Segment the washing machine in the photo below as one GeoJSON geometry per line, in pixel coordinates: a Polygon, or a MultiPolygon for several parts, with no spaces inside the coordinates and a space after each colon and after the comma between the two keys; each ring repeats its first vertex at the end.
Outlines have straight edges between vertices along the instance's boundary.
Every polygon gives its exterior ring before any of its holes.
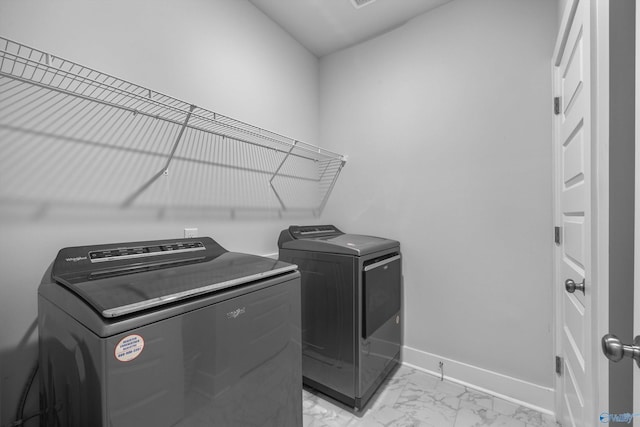
{"type": "Polygon", "coordinates": [[[298,265],[301,275],[302,311],[302,360],[304,384],[360,411],[364,408],[377,389],[400,362],[402,339],[402,274],[400,245],[398,241],[379,237],[344,233],[331,224],[308,226],[291,226],[279,234],[279,260],[298,265]]]}
{"type": "Polygon", "coordinates": [[[61,249],[38,288],[38,312],[41,418],[41,426],[82,427],[191,427],[200,426],[245,427],[253,426],[296,427],[302,425],[301,335],[300,322],[300,276],[294,265],[273,259],[227,251],[211,238],[192,238],[72,247],[61,249]]]}

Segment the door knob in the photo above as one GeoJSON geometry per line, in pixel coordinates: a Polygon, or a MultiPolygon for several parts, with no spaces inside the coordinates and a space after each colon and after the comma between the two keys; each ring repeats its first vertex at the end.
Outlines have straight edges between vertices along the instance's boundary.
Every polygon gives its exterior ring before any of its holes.
{"type": "Polygon", "coordinates": [[[573,293],[577,290],[581,291],[584,295],[585,291],[585,279],[583,278],[582,282],[578,283],[577,283],[572,279],[566,279],[565,284],[565,288],[568,293],[573,293]]]}
{"type": "Polygon", "coordinates": [[[626,345],[621,342],[619,338],[612,334],[606,334],[601,340],[603,352],[608,359],[614,362],[617,362],[621,360],[625,357],[632,357],[640,369],[640,335],[635,337],[633,345],[626,345]]]}

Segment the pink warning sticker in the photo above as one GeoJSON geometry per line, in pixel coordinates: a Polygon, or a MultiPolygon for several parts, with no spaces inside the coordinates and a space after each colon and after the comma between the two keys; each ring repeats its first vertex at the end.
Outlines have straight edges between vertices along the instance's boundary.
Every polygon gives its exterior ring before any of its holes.
{"type": "Polygon", "coordinates": [[[122,362],[127,362],[132,360],[136,358],[141,354],[144,347],[144,339],[139,335],[135,334],[133,335],[129,335],[121,339],[115,348],[114,352],[116,359],[122,362]]]}

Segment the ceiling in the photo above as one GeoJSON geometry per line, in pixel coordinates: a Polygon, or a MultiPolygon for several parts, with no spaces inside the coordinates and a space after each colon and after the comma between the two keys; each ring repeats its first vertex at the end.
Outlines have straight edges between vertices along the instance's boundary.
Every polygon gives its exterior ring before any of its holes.
{"type": "MultiPolygon", "coordinates": [[[[410,19],[452,0],[373,0],[358,8],[354,7],[353,0],[248,0],[274,21],[318,58],[377,36],[400,26],[410,19]]],[[[359,4],[366,1],[358,0],[359,4]]]]}

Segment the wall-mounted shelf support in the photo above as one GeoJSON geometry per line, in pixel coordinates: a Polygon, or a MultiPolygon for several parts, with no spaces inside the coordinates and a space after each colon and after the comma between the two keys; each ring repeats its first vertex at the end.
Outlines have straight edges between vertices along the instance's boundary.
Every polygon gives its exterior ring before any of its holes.
{"type": "Polygon", "coordinates": [[[329,186],[328,190],[324,192],[324,196],[317,211],[314,213],[319,216],[324,209],[330,195],[333,190],[335,184],[342,169],[346,163],[346,156],[338,165],[336,171],[329,172],[329,168],[331,165],[330,161],[326,166],[321,177],[322,182],[322,177],[326,174],[331,177],[329,186]]]}
{"type": "Polygon", "coordinates": [[[280,170],[284,164],[291,154],[296,145],[297,141],[293,141],[293,144],[274,172],[269,180],[269,184],[271,189],[280,203],[282,209],[286,211],[286,206],[277,191],[273,184],[273,180],[278,174],[280,170]]]}
{"type": "MultiPolygon", "coordinates": [[[[129,207],[134,202],[136,198],[151,186],[159,177],[168,175],[169,171],[169,166],[174,156],[179,143],[183,135],[192,113],[196,106],[192,104],[191,106],[172,148],[169,156],[164,166],[145,183],[141,187],[125,200],[122,207],[129,207]]],[[[151,91],[149,91],[149,97],[151,97],[151,91]]]]}

